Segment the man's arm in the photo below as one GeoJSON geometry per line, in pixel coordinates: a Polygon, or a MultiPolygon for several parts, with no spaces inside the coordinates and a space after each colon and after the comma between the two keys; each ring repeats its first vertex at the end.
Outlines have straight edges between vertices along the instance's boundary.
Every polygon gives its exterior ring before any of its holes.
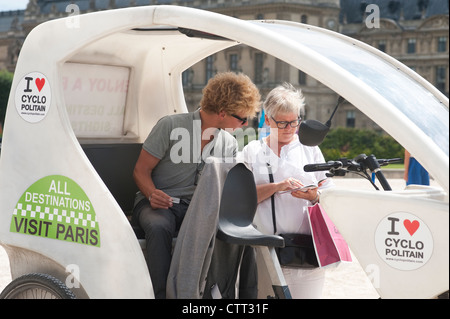
{"type": "Polygon", "coordinates": [[[154,184],[152,179],[151,174],[153,170],[159,162],[160,160],[142,149],[134,169],[133,176],[137,186],[141,192],[146,198],[150,198],[150,204],[153,209],[161,208],[166,209],[172,206],[172,201],[171,197],[162,191],[156,188],[154,184]]]}

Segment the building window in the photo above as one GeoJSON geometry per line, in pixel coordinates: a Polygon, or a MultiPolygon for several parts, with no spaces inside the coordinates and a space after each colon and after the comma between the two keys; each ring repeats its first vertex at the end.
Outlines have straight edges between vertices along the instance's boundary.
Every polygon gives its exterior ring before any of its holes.
{"type": "Polygon", "coordinates": [[[440,90],[441,92],[445,94],[446,82],[446,67],[444,66],[437,66],[436,69],[436,88],[440,90]]]}
{"type": "Polygon", "coordinates": [[[262,84],[264,80],[263,73],[263,53],[255,53],[255,60],[254,58],[255,64],[255,73],[254,80],[255,84],[262,84]]]}
{"type": "Polygon", "coordinates": [[[194,71],[190,68],[186,70],[182,73],[182,83],[183,87],[188,87],[190,83],[189,84],[190,73],[194,71]]]}
{"type": "Polygon", "coordinates": [[[447,37],[439,37],[438,40],[437,51],[440,52],[446,52],[447,50],[447,37]]]}
{"type": "Polygon", "coordinates": [[[416,53],[416,40],[415,38],[412,38],[408,39],[407,49],[407,53],[409,54],[416,53]]]}
{"type": "Polygon", "coordinates": [[[355,111],[351,110],[346,112],[346,127],[350,128],[354,128],[355,126],[355,111]]]}
{"type": "Polygon", "coordinates": [[[238,54],[230,54],[229,57],[229,70],[234,72],[238,72],[238,54]]]}
{"type": "Polygon", "coordinates": [[[307,24],[308,20],[308,19],[307,15],[302,15],[301,18],[300,22],[304,24],[307,24]]]}
{"type": "Polygon", "coordinates": [[[298,80],[299,85],[306,85],[306,75],[307,77],[306,73],[300,70],[299,69],[298,80]]]}
{"type": "Polygon", "coordinates": [[[207,83],[210,78],[214,77],[214,60],[213,56],[208,56],[210,57],[207,57],[205,61],[206,61],[205,74],[205,83],[207,83]]]}
{"type": "Polygon", "coordinates": [[[379,41],[378,42],[378,49],[383,52],[386,52],[386,42],[385,40],[381,40],[379,41]]]}

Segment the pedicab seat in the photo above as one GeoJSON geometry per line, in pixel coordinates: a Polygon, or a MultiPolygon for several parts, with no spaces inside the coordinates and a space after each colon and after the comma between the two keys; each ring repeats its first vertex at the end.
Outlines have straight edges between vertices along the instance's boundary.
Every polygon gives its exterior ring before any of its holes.
{"type": "Polygon", "coordinates": [[[83,144],[82,147],[86,155],[109,190],[116,200],[119,205],[127,216],[131,216],[134,204],[135,195],[138,190],[133,178],[133,170],[142,148],[142,143],[117,143],[113,144],[83,144]]]}
{"type": "Polygon", "coordinates": [[[145,239],[145,233],[143,229],[138,225],[132,225],[133,230],[138,240],[139,239],[145,239]]]}
{"type": "Polygon", "coordinates": [[[217,238],[227,243],[231,244],[257,246],[280,247],[284,247],[284,239],[276,235],[267,235],[263,234],[253,226],[252,222],[257,208],[257,199],[256,188],[252,172],[246,168],[245,164],[239,163],[232,168],[228,173],[223,188],[221,201],[219,211],[219,220],[218,225],[217,238]]]}

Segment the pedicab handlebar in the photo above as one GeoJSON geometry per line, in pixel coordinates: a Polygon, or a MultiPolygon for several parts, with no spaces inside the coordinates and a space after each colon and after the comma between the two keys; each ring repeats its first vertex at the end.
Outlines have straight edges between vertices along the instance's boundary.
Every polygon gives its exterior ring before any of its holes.
{"type": "Polygon", "coordinates": [[[365,154],[361,154],[352,159],[342,158],[335,161],[329,161],[326,163],[319,163],[304,165],[304,172],[327,171],[327,177],[344,176],[349,172],[357,174],[369,180],[374,187],[378,190],[378,188],[367,171],[374,173],[385,191],[392,190],[380,167],[383,166],[394,163],[402,163],[403,159],[399,158],[387,159],[377,159],[373,154],[369,156],[365,154]]]}

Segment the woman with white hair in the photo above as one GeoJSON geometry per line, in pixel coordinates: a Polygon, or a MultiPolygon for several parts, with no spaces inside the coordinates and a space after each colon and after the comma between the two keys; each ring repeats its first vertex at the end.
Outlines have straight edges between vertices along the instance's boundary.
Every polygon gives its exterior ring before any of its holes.
{"type": "MultiPolygon", "coordinates": [[[[287,82],[271,90],[264,103],[265,120],[270,129],[270,134],[263,139],[250,142],[243,150],[244,159],[254,174],[257,190],[258,206],[254,221],[256,227],[265,234],[311,234],[305,208],[320,202],[320,189],[329,187],[333,185],[331,180],[327,179],[324,172],[305,172],[303,168],[305,164],[324,163],[324,158],[319,148],[306,146],[300,143],[297,131],[301,121],[300,115],[304,105],[304,97],[300,91],[287,82]],[[314,184],[320,186],[304,190],[294,190],[300,187],[314,184]]],[[[325,271],[319,267],[297,268],[282,264],[282,270],[293,298],[321,298],[325,275],[325,271]]]]}

